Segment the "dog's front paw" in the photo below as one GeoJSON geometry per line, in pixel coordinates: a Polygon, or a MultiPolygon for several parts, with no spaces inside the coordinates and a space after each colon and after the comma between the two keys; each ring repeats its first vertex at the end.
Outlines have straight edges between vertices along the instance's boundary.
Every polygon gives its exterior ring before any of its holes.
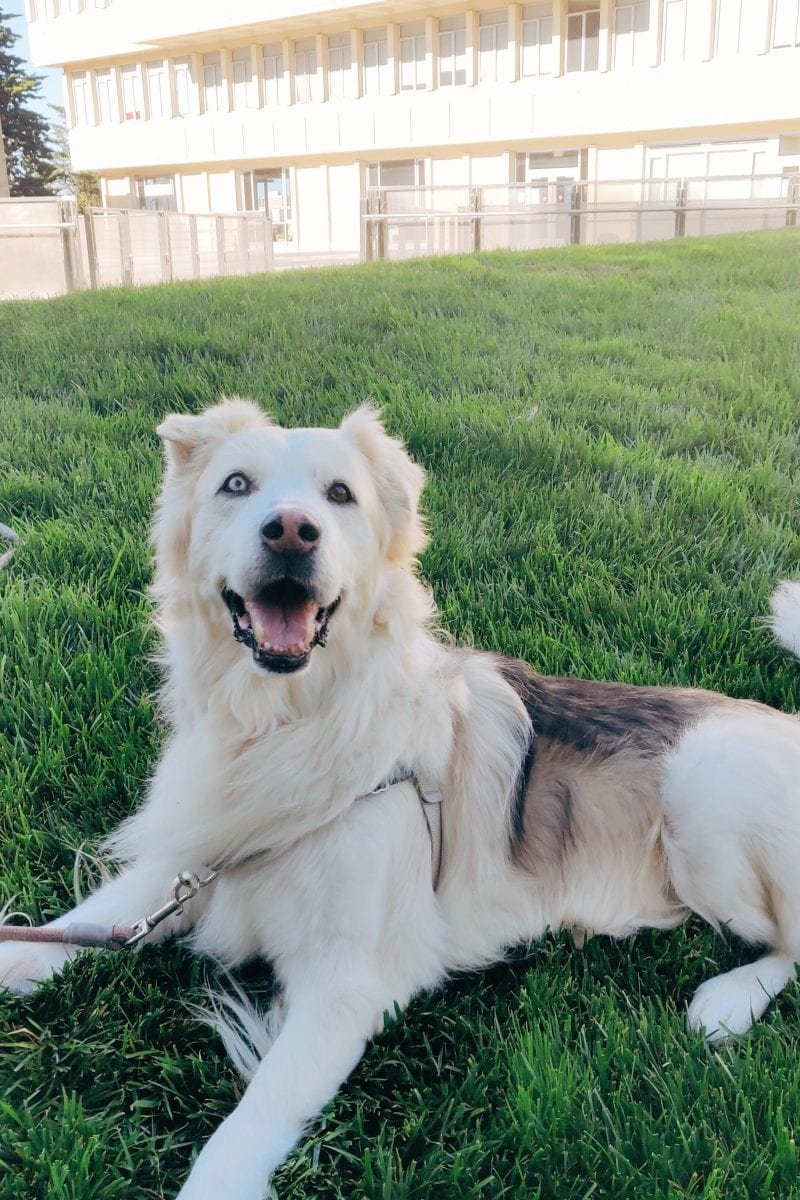
{"type": "Polygon", "coordinates": [[[770,991],[756,978],[753,964],[731,971],[706,981],[697,990],[690,1004],[687,1017],[687,1025],[691,1031],[704,1033],[709,1042],[720,1042],[731,1036],[747,1032],[763,1013],[772,998],[770,991]]]}
{"type": "Polygon", "coordinates": [[[64,945],[17,942],[0,943],[0,989],[5,989],[20,994],[30,994],[44,981],[60,970],[71,956],[69,950],[64,945]]]}

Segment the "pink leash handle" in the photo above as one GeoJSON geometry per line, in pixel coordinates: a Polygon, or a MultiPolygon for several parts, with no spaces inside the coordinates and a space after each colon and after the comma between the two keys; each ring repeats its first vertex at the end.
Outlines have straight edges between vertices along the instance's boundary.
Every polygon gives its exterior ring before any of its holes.
{"type": "Polygon", "coordinates": [[[45,926],[35,927],[23,925],[0,925],[0,942],[59,943],[83,947],[120,949],[136,934],[136,928],[116,925],[107,926],[85,923],[73,923],[62,927],[45,926]]]}

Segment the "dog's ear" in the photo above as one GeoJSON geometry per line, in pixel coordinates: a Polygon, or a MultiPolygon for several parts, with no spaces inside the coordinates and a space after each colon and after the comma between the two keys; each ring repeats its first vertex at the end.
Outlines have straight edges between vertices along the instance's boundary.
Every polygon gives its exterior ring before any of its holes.
{"type": "Polygon", "coordinates": [[[197,414],[176,413],[168,415],[156,430],[163,443],[168,464],[177,471],[185,470],[201,450],[209,447],[222,437],[253,427],[270,423],[267,414],[252,402],[233,396],[197,414]]]}
{"type": "Polygon", "coordinates": [[[372,476],[387,517],[387,541],[385,551],[389,560],[406,565],[426,546],[427,538],[418,507],[419,500],[425,481],[425,471],[409,457],[402,442],[387,435],[376,409],[366,404],[341,421],[341,431],[351,437],[370,464],[372,476]]]}

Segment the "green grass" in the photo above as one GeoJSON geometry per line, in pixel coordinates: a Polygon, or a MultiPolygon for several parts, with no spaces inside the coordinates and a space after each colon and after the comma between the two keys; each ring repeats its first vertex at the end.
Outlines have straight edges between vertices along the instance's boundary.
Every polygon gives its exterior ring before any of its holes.
{"type": "MultiPolygon", "coordinates": [[[[226,391],[253,395],[286,423],[331,421],[370,395],[431,474],[425,502],[434,540],[423,560],[449,631],[458,639],[520,655],[547,672],[710,686],[792,708],[800,695],[800,670],[773,646],[762,623],[772,585],[800,561],[800,237],[788,231],[704,242],[491,256],[82,295],[55,301],[0,306],[0,519],[16,526],[24,541],[0,583],[0,895],[44,920],[70,904],[73,847],[108,830],[135,805],[159,749],[146,589],[151,571],[146,528],[160,470],[154,425],[168,409],[195,409],[226,391]]],[[[513,961],[419,999],[369,1049],[363,1063],[275,1181],[282,1200],[528,1199],[800,1197],[796,1132],[800,1119],[800,1005],[790,988],[751,1037],[714,1052],[683,1030],[685,1005],[698,982],[749,957],[693,922],[673,934],[649,933],[619,945],[597,938],[581,954],[561,935],[513,961]]],[[[86,955],[29,1001],[0,996],[0,1200],[172,1197],[198,1143],[233,1105],[241,1089],[214,1035],[189,1017],[182,1001],[196,996],[205,969],[174,944],[136,956],[86,955]]]]}

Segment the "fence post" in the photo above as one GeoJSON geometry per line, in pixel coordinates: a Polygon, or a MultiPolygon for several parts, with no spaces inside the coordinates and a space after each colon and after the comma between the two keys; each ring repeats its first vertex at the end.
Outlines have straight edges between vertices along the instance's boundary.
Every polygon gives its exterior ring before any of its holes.
{"type": "Polygon", "coordinates": [[[271,217],[265,207],[263,214],[265,229],[264,235],[265,257],[265,269],[269,271],[274,270],[274,259],[273,230],[271,217]]]}
{"type": "Polygon", "coordinates": [[[241,264],[243,273],[248,274],[254,273],[251,257],[250,242],[250,235],[249,222],[247,217],[243,215],[237,215],[237,221],[242,258],[241,264]]]}
{"type": "Polygon", "coordinates": [[[577,181],[573,187],[572,191],[570,209],[570,245],[580,245],[582,238],[583,185],[577,181]]]}
{"type": "Polygon", "coordinates": [[[683,238],[685,235],[686,209],[688,193],[688,187],[686,179],[681,179],[678,183],[676,194],[675,223],[674,234],[675,238],[683,238]]]}
{"type": "Polygon", "coordinates": [[[219,215],[215,217],[215,225],[217,248],[218,270],[219,275],[225,275],[226,271],[225,234],[224,218],[219,215]]]}
{"type": "Polygon", "coordinates": [[[166,211],[158,211],[158,238],[162,280],[169,282],[173,282],[173,273],[171,247],[168,220],[168,215],[166,211]]]}
{"type": "Polygon", "coordinates": [[[375,190],[368,187],[364,205],[364,212],[362,217],[363,241],[363,260],[369,262],[375,260],[375,251],[376,227],[373,215],[375,208],[375,190]]]}
{"type": "Polygon", "coordinates": [[[195,215],[189,215],[189,230],[190,250],[192,266],[192,274],[195,278],[199,276],[200,269],[199,248],[197,230],[197,220],[195,215]]]}
{"type": "Polygon", "coordinates": [[[785,223],[787,227],[796,227],[797,221],[798,204],[800,204],[800,174],[795,174],[789,178],[787,193],[788,206],[787,204],[785,223]]]}
{"type": "Polygon", "coordinates": [[[469,205],[470,211],[474,214],[472,218],[472,246],[473,252],[479,252],[481,248],[482,229],[481,227],[482,193],[481,189],[477,187],[470,188],[469,199],[469,205]]]}
{"type": "Polygon", "coordinates": [[[384,218],[387,214],[388,209],[387,194],[383,188],[377,190],[376,196],[377,202],[377,212],[379,217],[377,231],[377,255],[378,259],[383,260],[387,257],[387,222],[384,218]]]}
{"type": "Polygon", "coordinates": [[[60,236],[65,285],[65,289],[68,293],[74,291],[76,287],[76,267],[74,249],[74,243],[75,229],[73,228],[71,206],[68,202],[59,201],[57,205],[57,211],[60,227],[60,236]]]}
{"type": "Polygon", "coordinates": [[[129,215],[127,210],[119,210],[119,238],[121,262],[122,284],[130,286],[133,282],[133,277],[129,215]]]}
{"type": "Polygon", "coordinates": [[[90,285],[93,289],[99,287],[98,276],[98,260],[94,221],[94,209],[90,208],[84,212],[84,222],[86,237],[87,251],[90,285]]]}

